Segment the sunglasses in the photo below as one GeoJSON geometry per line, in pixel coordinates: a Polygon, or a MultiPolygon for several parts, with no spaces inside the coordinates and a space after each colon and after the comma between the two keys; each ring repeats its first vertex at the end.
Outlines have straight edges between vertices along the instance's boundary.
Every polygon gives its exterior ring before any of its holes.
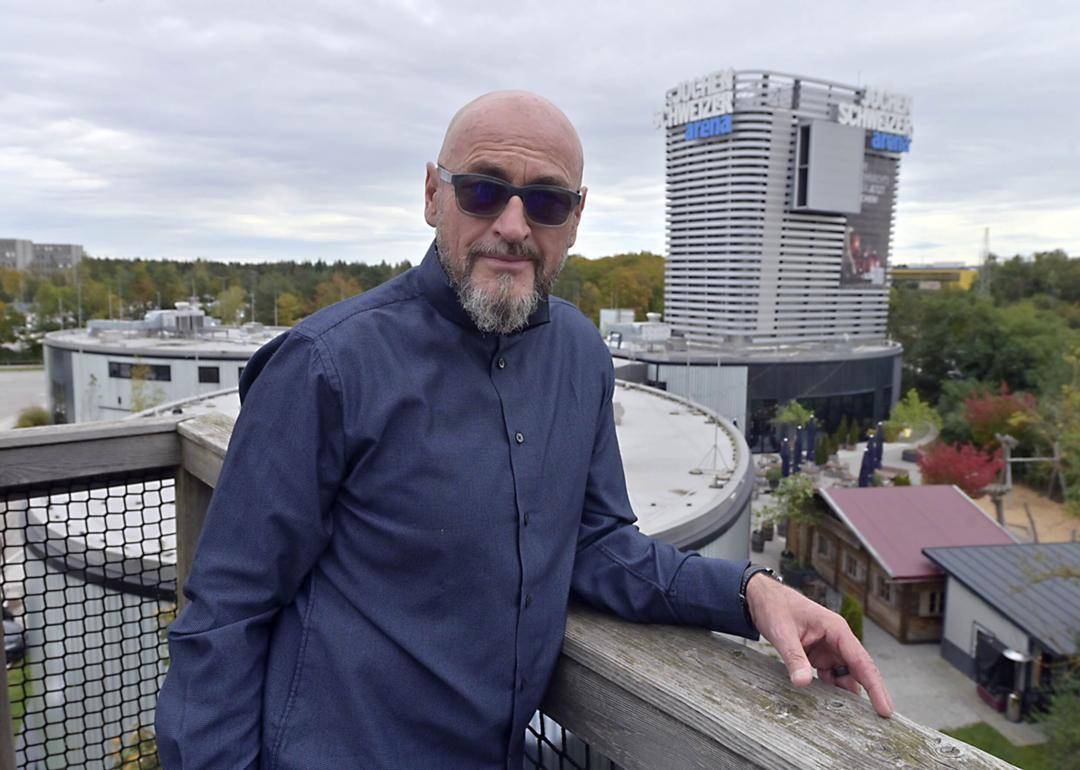
{"type": "Polygon", "coordinates": [[[437,169],[441,179],[453,185],[458,206],[463,213],[482,218],[495,218],[501,214],[511,197],[517,196],[521,199],[526,216],[533,224],[544,227],[558,227],[564,225],[572,212],[581,203],[581,193],[560,186],[537,184],[517,187],[498,178],[480,174],[466,173],[452,173],[440,165],[437,169]]]}

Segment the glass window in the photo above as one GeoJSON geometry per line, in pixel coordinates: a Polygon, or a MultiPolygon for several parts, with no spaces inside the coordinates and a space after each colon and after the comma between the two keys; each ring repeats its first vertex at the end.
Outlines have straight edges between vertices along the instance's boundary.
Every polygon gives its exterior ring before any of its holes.
{"type": "Polygon", "coordinates": [[[109,378],[128,379],[140,379],[148,381],[171,381],[171,367],[167,365],[147,364],[110,361],[108,365],[109,378]]]}
{"type": "Polygon", "coordinates": [[[944,591],[923,591],[920,593],[919,612],[920,616],[940,616],[944,613],[945,596],[944,591]]]}
{"type": "Polygon", "coordinates": [[[893,600],[892,583],[883,575],[876,575],[876,592],[878,597],[889,604],[893,604],[893,600]]]}
{"type": "Polygon", "coordinates": [[[199,383],[207,383],[220,384],[220,369],[215,366],[198,366],[198,379],[199,383]]]}

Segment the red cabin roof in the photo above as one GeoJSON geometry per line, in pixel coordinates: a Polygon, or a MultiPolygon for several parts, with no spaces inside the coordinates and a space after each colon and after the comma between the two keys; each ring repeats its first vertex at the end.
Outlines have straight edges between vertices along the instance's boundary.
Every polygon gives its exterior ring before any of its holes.
{"type": "Polygon", "coordinates": [[[835,487],[819,489],[819,494],[843,523],[848,526],[891,578],[897,580],[913,580],[938,577],[944,573],[923,554],[921,549],[931,547],[1011,544],[1016,540],[982,511],[968,496],[955,486],[932,485],[928,486],[847,488],[835,487]]]}

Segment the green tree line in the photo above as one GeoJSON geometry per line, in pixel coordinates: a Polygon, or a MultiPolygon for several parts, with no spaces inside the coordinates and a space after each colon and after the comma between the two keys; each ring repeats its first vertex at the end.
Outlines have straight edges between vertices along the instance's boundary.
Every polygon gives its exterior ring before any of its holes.
{"type": "MultiPolygon", "coordinates": [[[[409,268],[410,262],[369,264],[345,262],[269,262],[258,263],[86,258],[76,268],[44,277],[0,268],[0,342],[12,341],[27,319],[16,308],[25,307],[37,320],[35,332],[75,326],[92,318],[142,318],[148,310],[173,307],[176,302],[197,299],[216,317],[227,323],[255,321],[267,324],[289,325],[318,309],[374,287],[409,268]]],[[[663,257],[643,251],[592,260],[570,255],[554,292],[576,303],[596,323],[601,306],[633,307],[642,319],[646,312],[663,310],[663,257]]]]}

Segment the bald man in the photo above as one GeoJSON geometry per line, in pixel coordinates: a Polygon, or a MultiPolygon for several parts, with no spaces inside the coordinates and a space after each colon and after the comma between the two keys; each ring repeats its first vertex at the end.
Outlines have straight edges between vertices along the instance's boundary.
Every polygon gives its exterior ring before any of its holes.
{"type": "Polygon", "coordinates": [[[797,686],[818,675],[857,692],[862,681],[881,715],[892,710],[875,667],[842,620],[747,563],[709,559],[652,541],[635,528],[612,419],[612,360],[595,327],[571,305],[548,295],[577,232],[586,199],[581,142],[563,112],[533,93],[498,92],[476,99],[453,116],[437,161],[427,166],[424,215],[436,238],[418,267],[373,290],[323,309],[261,349],[246,366],[240,390],[243,403],[187,585],[189,604],[170,629],[171,666],[156,712],[158,746],[165,768],[333,768],[521,768],[525,727],[538,705],[560,650],[570,595],[634,621],[693,624],[755,638],[759,631],[777,645],[797,686]]]}

